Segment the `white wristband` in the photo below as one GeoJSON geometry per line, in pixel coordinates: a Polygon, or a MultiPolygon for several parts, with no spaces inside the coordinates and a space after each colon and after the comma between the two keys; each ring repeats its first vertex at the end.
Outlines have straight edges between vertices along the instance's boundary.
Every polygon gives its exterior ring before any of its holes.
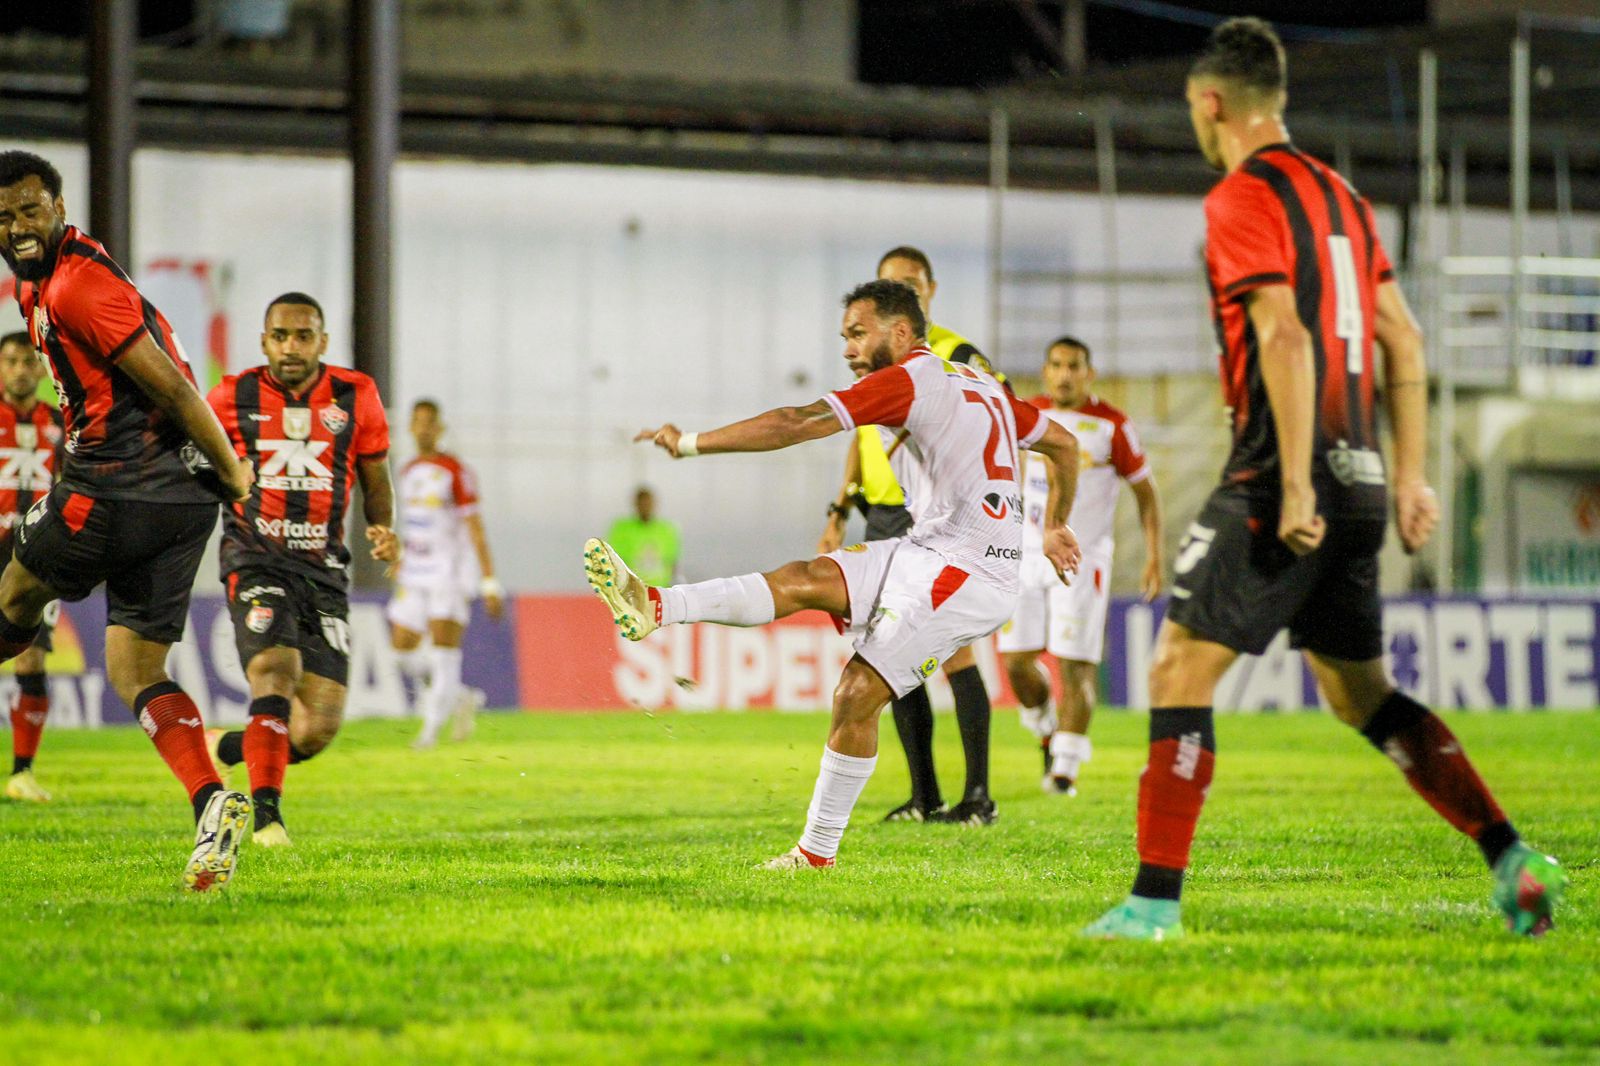
{"type": "Polygon", "coordinates": [[[692,457],[700,454],[697,447],[698,432],[693,432],[681,433],[677,445],[677,457],[692,457]]]}
{"type": "Polygon", "coordinates": [[[485,599],[494,598],[503,599],[505,590],[502,584],[495,577],[484,577],[480,584],[480,596],[485,599]]]}

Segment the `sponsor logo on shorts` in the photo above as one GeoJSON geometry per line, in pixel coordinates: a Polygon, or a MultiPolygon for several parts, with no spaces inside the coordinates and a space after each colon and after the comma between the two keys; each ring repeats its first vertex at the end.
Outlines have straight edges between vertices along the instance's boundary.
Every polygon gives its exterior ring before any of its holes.
{"type": "Polygon", "coordinates": [[[238,593],[235,598],[239,600],[253,600],[267,596],[286,596],[286,591],[282,587],[257,585],[248,588],[238,593]]]}
{"type": "Polygon", "coordinates": [[[1020,560],[1021,556],[1021,549],[1009,548],[1002,548],[991,545],[986,548],[985,558],[998,558],[1012,560],[1020,560]]]}
{"type": "Polygon", "coordinates": [[[274,615],[273,608],[262,605],[254,605],[248,612],[245,619],[246,627],[252,632],[259,634],[265,633],[271,626],[274,615]]]}
{"type": "Polygon", "coordinates": [[[259,534],[272,539],[283,540],[285,547],[291,550],[321,550],[327,546],[329,525],[325,522],[318,523],[256,517],[256,527],[259,534]]]}
{"type": "Polygon", "coordinates": [[[918,674],[923,678],[927,678],[937,670],[939,665],[939,660],[935,657],[929,657],[917,669],[918,674]]]}
{"type": "Polygon", "coordinates": [[[1331,472],[1340,483],[1347,486],[1359,484],[1372,485],[1382,485],[1386,484],[1381,454],[1369,449],[1351,448],[1342,439],[1336,447],[1329,449],[1326,456],[1331,472]]]}
{"type": "Polygon", "coordinates": [[[319,414],[320,419],[329,432],[337,435],[343,431],[349,423],[350,417],[346,411],[337,406],[330,406],[322,409],[319,414]]]}

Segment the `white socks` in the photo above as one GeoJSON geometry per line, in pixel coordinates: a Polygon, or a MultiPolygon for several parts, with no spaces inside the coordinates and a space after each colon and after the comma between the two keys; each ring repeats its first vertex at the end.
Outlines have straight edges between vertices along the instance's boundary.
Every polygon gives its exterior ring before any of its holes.
{"type": "Polygon", "coordinates": [[[439,730],[450,717],[461,692],[462,651],[458,648],[429,647],[427,655],[431,670],[431,681],[423,702],[424,721],[423,736],[430,740],[436,737],[439,730]]]}
{"type": "Polygon", "coordinates": [[[1055,732],[1059,724],[1053,695],[1048,695],[1041,705],[1031,707],[1025,706],[1019,709],[1019,722],[1026,729],[1042,740],[1048,740],[1055,732]]]}
{"type": "Polygon", "coordinates": [[[836,857],[840,840],[854,806],[875,768],[877,757],[853,757],[825,748],[804,831],[798,845],[809,854],[822,858],[836,857]]]}
{"type": "Polygon", "coordinates": [[[1058,732],[1052,738],[1050,744],[1050,752],[1052,756],[1051,775],[1068,778],[1076,781],[1082,764],[1090,761],[1092,750],[1090,739],[1085,735],[1067,732],[1058,732]]]}
{"type": "Polygon", "coordinates": [[[775,606],[770,587],[762,575],[753,573],[729,578],[719,578],[697,583],[657,588],[661,605],[661,624],[708,622],[741,627],[757,626],[772,622],[775,617],[775,606]]]}

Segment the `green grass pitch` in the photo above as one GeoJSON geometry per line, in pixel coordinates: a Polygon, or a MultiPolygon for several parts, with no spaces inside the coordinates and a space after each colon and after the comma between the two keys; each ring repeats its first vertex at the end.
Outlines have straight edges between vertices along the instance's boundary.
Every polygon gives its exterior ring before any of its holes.
{"type": "MultiPolygon", "coordinates": [[[[1574,880],[1555,932],[1541,943],[1511,939],[1488,904],[1489,878],[1476,852],[1415,799],[1392,766],[1328,717],[1220,716],[1218,772],[1197,842],[1185,910],[1189,939],[1165,946],[1084,942],[1073,934],[1126,891],[1131,876],[1135,778],[1144,756],[1144,718],[1104,713],[1080,796],[1066,800],[1039,792],[1037,755],[1010,713],[995,716],[995,788],[1002,820],[990,829],[878,824],[907,788],[893,729],[833,872],[759,873],[751,865],[792,846],[801,826],[825,732],[821,715],[634,715],[485,715],[476,740],[421,756],[406,749],[412,723],[355,723],[325,756],[290,771],[286,809],[293,851],[247,850],[226,893],[188,898],[175,888],[191,830],[179,790],[137,729],[46,733],[38,775],[58,799],[42,809],[0,802],[0,1062],[23,1064],[618,1062],[1523,1063],[1600,1060],[1600,925],[1595,910],[1597,714],[1452,715],[1448,718],[1528,839],[1563,858],[1574,880]]],[[[955,722],[940,715],[938,743],[947,788],[960,787],[955,722]]]]}

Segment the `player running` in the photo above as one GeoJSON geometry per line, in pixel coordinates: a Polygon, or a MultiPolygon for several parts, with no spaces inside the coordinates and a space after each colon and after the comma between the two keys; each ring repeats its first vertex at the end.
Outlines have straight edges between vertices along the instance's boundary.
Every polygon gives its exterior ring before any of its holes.
{"type": "Polygon", "coordinates": [[[29,152],[0,151],[0,253],[16,276],[16,295],[34,347],[46,355],[55,387],[63,402],[66,437],[59,479],[47,495],[35,502],[15,536],[14,554],[0,578],[0,662],[31,648],[51,600],[80,600],[104,582],[107,606],[106,654],[109,683],[130,708],[190,797],[198,831],[182,882],[196,892],[222,885],[231,877],[250,810],[249,797],[224,789],[208,754],[199,711],[165,670],[168,650],[183,635],[193,578],[216,518],[218,496],[238,500],[249,493],[254,470],[235,456],[221,427],[195,387],[193,375],[165,317],[144,298],[100,244],[66,221],[60,174],[48,161],[29,152]]]}
{"type": "Polygon", "coordinates": [[[1147,602],[1159,594],[1162,583],[1162,518],[1155,481],[1132,425],[1123,412],[1093,395],[1094,372],[1091,352],[1085,343],[1068,335],[1048,346],[1042,377],[1047,395],[1032,401],[1078,439],[1082,465],[1070,520],[1085,555],[1080,579],[1063,587],[1041,554],[1043,513],[1049,490],[1046,465],[1030,456],[1024,472],[1023,495],[1026,518],[1023,531],[1022,594],[1015,614],[996,639],[1020,704],[1022,724],[1040,738],[1046,766],[1042,784],[1046,791],[1073,795],[1080,768],[1092,756],[1088,728],[1097,700],[1096,688],[1110,594],[1118,481],[1128,483],[1136,500],[1145,542],[1145,561],[1139,589],[1147,602]],[[1046,648],[1058,661],[1064,691],[1059,723],[1048,677],[1038,659],[1046,648]]]}
{"type": "Polygon", "coordinates": [[[504,590],[496,578],[479,506],[476,476],[455,456],[438,449],[445,430],[437,402],[423,398],[413,405],[410,429],[418,453],[401,471],[399,480],[404,550],[395,580],[395,590],[387,608],[392,646],[404,656],[418,654],[424,635],[429,639],[428,670],[430,681],[423,699],[423,728],[412,746],[421,750],[433,747],[445,722],[454,716],[453,740],[467,740],[481,694],[462,685],[462,646],[473,594],[481,595],[489,615],[497,620],[503,614],[504,590]]]}
{"type": "Polygon", "coordinates": [[[1427,383],[1421,336],[1379,240],[1369,206],[1340,175],[1292,146],[1282,119],[1287,82],[1283,49],[1271,27],[1260,19],[1239,18],[1218,26],[1189,75],[1186,98],[1202,154],[1226,174],[1206,198],[1206,257],[1222,356],[1222,382],[1236,437],[1222,480],[1187,533],[1176,560],[1172,607],[1158,634],[1151,676],[1150,753],[1138,790],[1138,868],[1131,895],[1084,931],[1096,937],[1162,939],[1180,935],[1179,898],[1195,827],[1213,774],[1212,698],[1219,678],[1240,653],[1258,654],[1287,625],[1334,713],[1392,759],[1414,789],[1450,824],[1476,841],[1493,873],[1494,899],[1515,933],[1539,935],[1549,928],[1567,878],[1556,861],[1525,846],[1446,725],[1427,708],[1395,688],[1384,671],[1377,557],[1385,532],[1386,480],[1375,418],[1374,339],[1383,347],[1394,459],[1394,511],[1402,545],[1411,552],[1425,544],[1437,519],[1437,504],[1424,476],[1427,383]]]}
{"type": "MultiPolygon", "coordinates": [[[[907,760],[913,795],[887,815],[885,821],[935,821],[974,825],[992,824],[998,817],[997,806],[989,794],[989,753],[991,702],[972,651],[962,647],[942,665],[954,697],[955,714],[965,756],[966,776],[961,802],[945,808],[933,758],[934,715],[926,688],[920,686],[891,703],[893,717],[907,760]]],[[[836,501],[829,506],[827,525],[817,547],[824,554],[840,548],[851,503],[859,503],[866,514],[865,542],[903,536],[911,529],[925,480],[910,453],[901,447],[905,434],[879,426],[859,425],[847,457],[844,485],[836,501]]],[[[916,292],[925,320],[937,288],[929,258],[917,247],[899,246],[881,256],[877,278],[901,282],[916,292]]],[[[978,368],[1003,381],[976,347],[963,336],[928,321],[926,344],[941,359],[978,368]]],[[[859,377],[870,370],[864,362],[853,367],[859,377]]]]}
{"type": "Polygon", "coordinates": [[[225,767],[246,763],[255,807],[254,842],[265,847],[289,845],[280,801],[287,765],[308,760],[330,744],[341,724],[347,689],[350,647],[347,590],[350,553],[345,543],[345,519],[354,483],[360,481],[372,558],[391,563],[399,559],[400,542],[392,530],[393,492],[386,459],[389,446],[387,420],[374,381],[362,372],[321,363],[328,341],[321,305],[307,294],[291,291],[268,304],[260,343],[267,364],[224,379],[208,396],[236,452],[260,470],[253,492],[226,511],[219,560],[240,659],[251,690],[247,728],[209,736],[215,759],[225,767]]]}
{"type": "MultiPolygon", "coordinates": [[[[931,495],[919,521],[906,536],[856,545],[768,572],[660,588],[645,586],[604,541],[590,540],[585,547],[585,573],[627,639],[640,640],[660,626],[695,622],[754,627],[808,608],[827,611],[856,635],[855,656],[848,662],[834,693],[832,722],[804,832],[795,848],[765,864],[771,870],[832,866],[850,813],[876,764],[879,715],[885,703],[916,688],[958,649],[999,629],[1016,603],[1021,521],[1016,472],[1019,446],[1043,452],[1052,462],[1064,487],[1075,482],[1078,446],[1070,434],[1013,397],[985,372],[940,360],[925,345],[925,321],[914,291],[899,282],[879,280],[861,285],[844,298],[845,359],[874,368],[853,385],[802,408],[780,408],[711,432],[685,433],[670,424],[638,434],[676,457],[723,452],[770,451],[871,424],[906,429],[908,447],[928,474],[931,495]]],[[[1079,553],[1059,492],[1046,515],[1045,554],[1060,571],[1076,569],[1079,553]]]]}
{"type": "MultiPolygon", "coordinates": [[[[50,492],[63,432],[61,416],[56,409],[38,398],[37,390],[45,369],[26,332],[17,332],[0,337],[0,447],[4,465],[0,470],[0,556],[9,561],[13,546],[13,534],[34,502],[50,492]]],[[[52,796],[37,782],[32,769],[49,709],[45,654],[51,650],[51,635],[59,610],[59,602],[54,601],[46,608],[39,633],[32,646],[12,660],[19,691],[10,713],[14,765],[3,792],[10,800],[48,802],[52,796]]]]}

